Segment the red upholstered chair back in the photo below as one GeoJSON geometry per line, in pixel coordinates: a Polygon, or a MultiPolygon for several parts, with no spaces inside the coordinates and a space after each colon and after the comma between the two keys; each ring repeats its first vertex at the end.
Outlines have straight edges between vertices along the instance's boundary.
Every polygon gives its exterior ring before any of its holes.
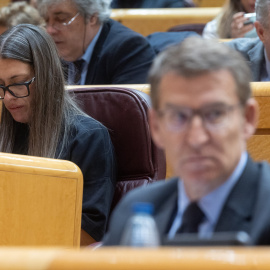
{"type": "Polygon", "coordinates": [[[117,159],[118,173],[115,194],[112,205],[112,209],[125,193],[136,187],[143,185],[148,184],[160,179],[164,179],[166,174],[166,164],[163,152],[156,147],[152,142],[148,123],[147,112],[150,105],[150,100],[148,95],[140,91],[126,88],[112,87],[87,87],[69,90],[75,94],[75,98],[78,102],[84,112],[96,119],[106,126],[109,130],[114,147],[117,159]]]}

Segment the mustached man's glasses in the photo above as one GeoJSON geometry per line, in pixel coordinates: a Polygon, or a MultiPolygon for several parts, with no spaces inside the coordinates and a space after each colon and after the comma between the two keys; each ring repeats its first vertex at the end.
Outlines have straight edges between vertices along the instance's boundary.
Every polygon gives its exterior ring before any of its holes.
{"type": "Polygon", "coordinates": [[[61,31],[67,29],[67,25],[68,26],[77,18],[80,13],[78,12],[77,14],[68,21],[66,23],[65,19],[64,21],[61,19],[57,17],[55,18],[53,23],[52,24],[48,24],[46,21],[45,28],[48,28],[50,26],[57,30],[61,31]]]}

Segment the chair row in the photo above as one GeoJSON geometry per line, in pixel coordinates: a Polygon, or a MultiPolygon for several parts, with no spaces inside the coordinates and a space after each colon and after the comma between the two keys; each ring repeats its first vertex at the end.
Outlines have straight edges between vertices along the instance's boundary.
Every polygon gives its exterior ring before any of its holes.
{"type": "Polygon", "coordinates": [[[141,34],[145,36],[155,32],[164,32],[168,31],[172,27],[177,25],[194,24],[205,24],[213,19],[220,12],[221,8],[215,7],[210,8],[187,8],[153,9],[113,9],[111,14],[111,18],[122,23],[124,25],[141,34]]]}

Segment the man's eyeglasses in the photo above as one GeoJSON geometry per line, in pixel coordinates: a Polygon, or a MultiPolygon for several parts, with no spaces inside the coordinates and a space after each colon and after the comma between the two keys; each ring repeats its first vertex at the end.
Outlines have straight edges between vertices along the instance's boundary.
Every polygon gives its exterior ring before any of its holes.
{"type": "Polygon", "coordinates": [[[194,116],[197,115],[202,119],[205,128],[210,131],[214,131],[218,130],[222,128],[228,124],[230,120],[229,114],[234,110],[240,107],[240,104],[233,105],[229,105],[221,104],[222,105],[209,106],[199,109],[193,109],[186,107],[167,107],[166,109],[158,111],[158,115],[164,118],[165,121],[169,130],[177,132],[182,132],[186,130],[191,122],[194,116]]]}
{"type": "Polygon", "coordinates": [[[45,27],[48,28],[50,26],[57,30],[61,31],[62,30],[66,29],[66,27],[70,25],[78,16],[80,14],[79,12],[67,22],[63,22],[61,19],[57,18],[55,18],[54,22],[51,24],[46,23],[45,27]]]}
{"type": "Polygon", "coordinates": [[[29,96],[30,94],[29,88],[30,84],[34,82],[35,81],[35,77],[34,76],[31,80],[24,83],[17,83],[6,86],[0,85],[0,99],[4,99],[6,91],[7,91],[13,96],[17,98],[23,98],[29,96]]]}

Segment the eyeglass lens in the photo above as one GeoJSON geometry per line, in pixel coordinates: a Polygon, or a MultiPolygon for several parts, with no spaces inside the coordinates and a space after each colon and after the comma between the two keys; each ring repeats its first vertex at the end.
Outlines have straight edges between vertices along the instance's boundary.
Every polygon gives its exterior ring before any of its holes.
{"type": "Polygon", "coordinates": [[[187,128],[188,124],[192,121],[193,117],[196,115],[200,116],[206,128],[210,130],[214,130],[219,128],[223,126],[227,123],[228,117],[229,112],[233,109],[239,105],[231,105],[233,106],[227,105],[229,106],[223,105],[225,106],[212,107],[208,107],[197,110],[193,110],[189,108],[175,109],[170,108],[164,111],[163,116],[164,114],[169,129],[177,131],[181,131],[187,128]]]}
{"type": "MultiPolygon", "coordinates": [[[[12,86],[12,85],[7,88],[15,95],[13,96],[19,97],[23,97],[28,96],[28,90],[27,85],[16,85],[12,86]]],[[[5,92],[3,88],[0,88],[0,97],[3,98],[4,98],[5,93],[3,92],[5,92]]]]}

